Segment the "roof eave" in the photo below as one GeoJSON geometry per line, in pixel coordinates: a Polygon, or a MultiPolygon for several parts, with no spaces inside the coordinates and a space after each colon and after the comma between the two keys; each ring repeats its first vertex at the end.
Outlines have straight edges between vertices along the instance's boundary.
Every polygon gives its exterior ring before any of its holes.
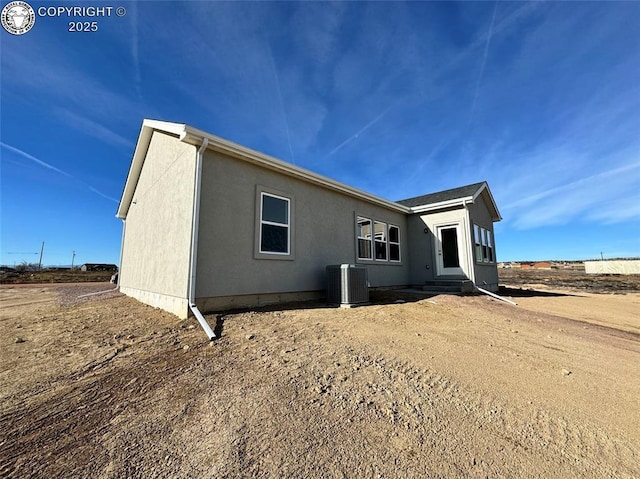
{"type": "Polygon", "coordinates": [[[416,206],[411,208],[411,213],[419,213],[448,208],[455,207],[461,207],[470,202],[473,202],[473,196],[467,196],[469,197],[464,197],[423,205],[416,206]]]}
{"type": "Polygon", "coordinates": [[[472,196],[461,197],[435,203],[416,206],[411,208],[411,213],[421,213],[455,207],[464,207],[466,204],[473,203],[480,197],[483,191],[486,191],[490,202],[489,207],[491,216],[493,222],[498,222],[502,220],[502,218],[487,183],[485,181],[472,196]]]}
{"type": "Polygon", "coordinates": [[[270,156],[232,142],[204,131],[194,128],[189,125],[144,119],[141,131],[135,150],[131,167],[126,181],[124,190],[116,216],[118,218],[125,219],[132,201],[135,190],[148,149],[153,131],[157,130],[178,136],[183,142],[197,146],[200,146],[205,137],[208,141],[207,149],[212,149],[284,174],[302,179],[307,182],[338,191],[344,194],[371,202],[380,206],[406,214],[411,212],[411,208],[366,192],[296,166],[270,156]]]}

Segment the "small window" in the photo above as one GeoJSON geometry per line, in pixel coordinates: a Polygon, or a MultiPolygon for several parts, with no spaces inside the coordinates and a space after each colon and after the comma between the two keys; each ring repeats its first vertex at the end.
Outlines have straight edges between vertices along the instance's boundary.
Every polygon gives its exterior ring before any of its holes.
{"type": "Polygon", "coordinates": [[[495,253],[492,232],[475,224],[474,227],[474,234],[475,250],[476,262],[493,263],[495,262],[495,253]]]}
{"type": "Polygon", "coordinates": [[[372,259],[372,222],[370,219],[358,216],[357,219],[357,239],[358,259],[372,259]]]}
{"type": "Polygon", "coordinates": [[[262,192],[261,195],[260,238],[260,253],[267,253],[288,255],[290,252],[290,199],[262,192]]]}
{"type": "Polygon", "coordinates": [[[374,222],[375,244],[375,260],[386,261],[387,259],[387,225],[384,223],[376,221],[374,222]]]}
{"type": "Polygon", "coordinates": [[[487,230],[487,240],[488,258],[489,262],[494,262],[495,260],[493,247],[492,240],[492,234],[491,232],[487,230]]]}
{"type": "Polygon", "coordinates": [[[482,257],[481,234],[481,229],[478,225],[474,225],[474,233],[475,247],[476,261],[482,261],[482,257]]]}
{"type": "Polygon", "coordinates": [[[400,260],[400,247],[399,228],[398,226],[390,225],[389,228],[389,260],[399,262],[400,260]]]}

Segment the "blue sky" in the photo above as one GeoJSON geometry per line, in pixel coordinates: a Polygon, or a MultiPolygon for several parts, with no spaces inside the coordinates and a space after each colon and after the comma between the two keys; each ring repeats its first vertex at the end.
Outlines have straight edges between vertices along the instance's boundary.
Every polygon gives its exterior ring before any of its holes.
{"type": "MultiPolygon", "coordinates": [[[[81,2],[85,5],[125,7],[127,15],[102,18],[38,17],[30,32],[17,37],[1,30],[1,246],[0,264],[37,260],[37,253],[45,240],[44,264],[69,264],[74,250],[77,262],[118,262],[122,223],[114,217],[143,118],[183,122],[394,201],[487,179],[504,220],[495,226],[498,260],[575,259],[640,255],[640,2],[370,2],[330,3],[262,2],[81,2]],[[67,31],[70,21],[97,21],[98,32],[72,33],[67,31]]],[[[34,8],[75,4],[30,2],[34,8]]]]}

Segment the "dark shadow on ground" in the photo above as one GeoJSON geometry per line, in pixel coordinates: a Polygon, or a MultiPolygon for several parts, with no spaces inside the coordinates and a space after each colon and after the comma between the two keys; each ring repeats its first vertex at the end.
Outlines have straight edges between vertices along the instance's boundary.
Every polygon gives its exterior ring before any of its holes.
{"type": "Polygon", "coordinates": [[[498,293],[501,296],[509,297],[513,298],[534,297],[568,297],[566,296],[580,297],[581,295],[577,294],[546,291],[531,289],[514,288],[514,287],[500,285],[498,293]]]}
{"type": "MultiPolygon", "coordinates": [[[[238,308],[215,313],[206,314],[205,316],[216,316],[214,331],[217,340],[223,336],[224,324],[226,317],[249,312],[273,312],[294,310],[336,308],[340,305],[327,303],[325,300],[310,300],[308,301],[302,301],[283,303],[254,307],[238,308]]],[[[445,293],[439,293],[405,290],[378,290],[370,291],[369,302],[355,307],[364,307],[374,305],[378,305],[415,302],[445,293]]]]}

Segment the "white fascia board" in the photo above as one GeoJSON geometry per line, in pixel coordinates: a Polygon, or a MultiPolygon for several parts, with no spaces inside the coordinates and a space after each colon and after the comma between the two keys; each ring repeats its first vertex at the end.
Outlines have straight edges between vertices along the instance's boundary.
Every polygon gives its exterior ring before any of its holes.
{"type": "Polygon", "coordinates": [[[143,126],[144,126],[157,130],[172,134],[177,136],[181,136],[184,132],[188,125],[184,124],[169,122],[161,121],[157,120],[145,119],[143,122],[143,126]]]}
{"type": "Polygon", "coordinates": [[[145,124],[146,120],[144,121],[140,132],[134,153],[133,158],[122,195],[116,215],[116,218],[125,219],[132,201],[135,190],[147,152],[153,130],[145,124]]]}
{"type": "Polygon", "coordinates": [[[473,197],[469,196],[468,197],[458,198],[451,200],[444,201],[425,205],[416,206],[411,208],[411,213],[418,213],[427,212],[435,210],[453,207],[463,207],[465,204],[473,202],[473,197]]]}
{"type": "Polygon", "coordinates": [[[410,208],[336,181],[303,168],[301,168],[270,156],[186,125],[184,130],[180,137],[182,141],[195,145],[201,144],[203,137],[209,140],[208,148],[258,165],[305,181],[335,191],[406,214],[411,212],[410,208]]]}

